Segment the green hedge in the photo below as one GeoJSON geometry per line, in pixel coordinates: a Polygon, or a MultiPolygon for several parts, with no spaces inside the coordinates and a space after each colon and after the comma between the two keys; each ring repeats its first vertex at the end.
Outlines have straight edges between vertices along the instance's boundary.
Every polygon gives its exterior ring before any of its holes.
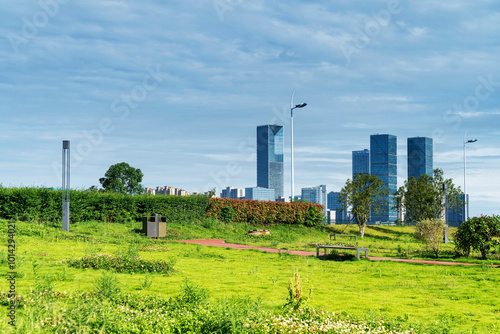
{"type": "MultiPolygon", "coordinates": [[[[194,196],[142,195],[133,196],[124,194],[110,193],[82,190],[71,190],[70,217],[71,222],[97,220],[111,222],[118,222],[134,220],[138,220],[143,216],[157,213],[167,217],[169,222],[184,221],[191,221],[205,217],[208,201],[208,197],[199,195],[194,196]]],[[[52,222],[61,221],[62,209],[62,191],[43,188],[29,187],[31,188],[0,188],[0,218],[7,219],[15,218],[19,219],[52,222]]]]}
{"type": "Polygon", "coordinates": [[[223,198],[210,198],[208,208],[208,215],[227,222],[247,222],[251,224],[298,224],[312,227],[318,226],[324,221],[323,206],[318,204],[299,202],[295,203],[273,202],[266,202],[251,200],[239,200],[223,198]]]}

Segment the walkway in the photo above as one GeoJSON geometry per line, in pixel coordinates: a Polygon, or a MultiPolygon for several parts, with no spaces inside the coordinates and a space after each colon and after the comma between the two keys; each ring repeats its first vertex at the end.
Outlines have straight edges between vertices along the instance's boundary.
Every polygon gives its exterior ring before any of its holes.
{"type": "MultiPolygon", "coordinates": [[[[253,246],[237,244],[225,243],[223,239],[203,239],[199,240],[176,240],[180,242],[195,244],[199,244],[204,246],[208,246],[223,247],[237,249],[254,249],[271,253],[278,253],[281,251],[285,251],[291,254],[306,256],[315,256],[317,252],[306,251],[279,249],[264,247],[253,246]]],[[[413,263],[426,264],[449,265],[463,265],[467,266],[476,265],[480,265],[475,263],[466,263],[439,261],[424,260],[408,259],[402,259],[379,257],[367,257],[372,261],[389,261],[400,262],[413,263]]],[[[499,267],[496,264],[495,267],[499,267]]]]}

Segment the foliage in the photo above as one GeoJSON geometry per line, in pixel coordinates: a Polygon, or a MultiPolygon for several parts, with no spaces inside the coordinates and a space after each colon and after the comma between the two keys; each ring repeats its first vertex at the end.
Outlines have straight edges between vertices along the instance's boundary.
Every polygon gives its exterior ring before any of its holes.
{"type": "Polygon", "coordinates": [[[117,296],[121,291],[117,277],[111,273],[103,272],[101,276],[100,276],[95,279],[94,290],[93,292],[98,296],[106,298],[112,298],[117,296]]]}
{"type": "Polygon", "coordinates": [[[99,181],[105,190],[115,192],[127,194],[142,194],[144,191],[144,187],[139,183],[142,182],[143,175],[142,171],[131,166],[128,163],[122,162],[110,166],[106,173],[104,177],[99,179],[99,181]]]}
{"type": "Polygon", "coordinates": [[[444,221],[437,219],[429,219],[420,221],[416,225],[416,229],[415,236],[422,241],[429,247],[436,257],[440,256],[439,255],[440,246],[443,242],[443,238],[445,229],[445,225],[444,221]]]}
{"type": "Polygon", "coordinates": [[[361,173],[355,175],[352,181],[348,179],[345,185],[342,189],[339,196],[339,202],[342,202],[343,211],[351,213],[358,224],[361,238],[363,238],[366,225],[371,213],[378,213],[382,211],[382,207],[388,204],[385,198],[388,194],[388,192],[383,182],[377,176],[368,174],[361,173]]]}
{"type": "Polygon", "coordinates": [[[232,222],[246,222],[252,224],[297,224],[312,227],[320,226],[324,219],[323,214],[323,206],[311,203],[297,203],[269,202],[250,200],[241,200],[222,198],[211,198],[208,205],[207,214],[218,219],[227,221],[230,215],[232,222]]]}
{"type": "Polygon", "coordinates": [[[441,169],[434,169],[432,177],[426,174],[421,175],[417,180],[412,176],[405,182],[404,186],[400,187],[396,193],[396,208],[404,208],[406,222],[414,223],[425,220],[440,219],[446,207],[451,208],[457,208],[462,205],[460,188],[455,188],[451,179],[444,179],[443,172],[441,169]]]}
{"type": "Polygon", "coordinates": [[[291,308],[294,312],[301,308],[306,301],[307,301],[307,297],[303,296],[301,279],[297,269],[294,274],[294,277],[290,279],[288,289],[288,296],[286,302],[283,307],[286,308],[291,308]]]}
{"type": "Polygon", "coordinates": [[[175,259],[170,259],[169,261],[155,260],[147,260],[135,257],[120,256],[116,256],[105,254],[99,254],[97,255],[91,255],[76,259],[71,259],[67,261],[69,266],[83,269],[87,268],[113,270],[117,272],[136,273],[164,273],[169,274],[174,271],[175,259]]]}
{"type": "MultiPolygon", "coordinates": [[[[149,195],[137,195],[133,196],[126,194],[103,192],[95,192],[84,190],[71,190],[70,219],[71,223],[96,220],[107,222],[116,222],[139,221],[142,216],[148,216],[157,213],[168,218],[168,222],[187,222],[204,218],[208,203],[208,197],[200,195],[187,196],[149,195]]],[[[61,222],[61,190],[56,190],[37,187],[24,188],[0,188],[0,218],[9,219],[13,218],[22,220],[51,222],[61,222]]]]}
{"type": "Polygon", "coordinates": [[[486,256],[492,247],[498,245],[498,239],[493,239],[500,236],[500,218],[496,216],[482,216],[480,217],[473,217],[460,225],[455,235],[455,248],[457,253],[467,257],[469,256],[472,249],[480,252],[483,259],[486,259],[486,256]]]}

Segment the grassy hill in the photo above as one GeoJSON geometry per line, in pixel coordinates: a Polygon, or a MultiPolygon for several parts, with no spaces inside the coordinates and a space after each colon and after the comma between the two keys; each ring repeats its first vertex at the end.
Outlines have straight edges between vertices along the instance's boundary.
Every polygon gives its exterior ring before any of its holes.
{"type": "MultiPolygon", "coordinates": [[[[368,328],[374,331],[387,332],[394,326],[397,332],[456,333],[495,333],[499,328],[500,299],[496,291],[500,278],[498,270],[486,265],[496,262],[494,258],[478,266],[440,266],[360,260],[344,257],[344,261],[322,260],[313,257],[265,253],[253,250],[238,250],[179,243],[174,240],[213,238],[224,239],[228,242],[279,248],[314,250],[315,244],[330,242],[329,233],[355,233],[356,227],[337,226],[314,229],[298,226],[252,226],[244,224],[225,224],[213,219],[183,224],[169,224],[166,240],[148,239],[139,233],[140,223],[115,224],[92,221],[72,225],[70,233],[62,231],[61,227],[29,222],[16,222],[16,292],[21,306],[16,312],[17,332],[128,332],[132,333],[181,332],[264,332],[271,323],[274,331],[284,325],[284,332],[302,321],[319,330],[319,323],[352,328],[368,328]],[[105,262],[102,270],[70,266],[70,260],[93,259],[98,262],[103,253],[114,259],[157,261],[172,264],[175,270],[163,272],[124,271],[105,262]],[[308,299],[300,305],[302,310],[283,309],[293,291],[297,297],[298,289],[289,290],[291,279],[299,273],[302,296],[308,299]],[[247,236],[246,231],[257,228],[270,230],[272,235],[263,237],[247,236]]],[[[369,246],[371,256],[432,258],[423,245],[415,240],[410,227],[373,226],[367,228],[364,239],[358,239],[359,246],[369,246]]],[[[8,300],[9,282],[5,279],[0,284],[1,291],[0,330],[5,333],[16,332],[8,323],[8,300]]],[[[9,272],[7,260],[8,250],[6,238],[0,253],[2,263],[1,272],[5,278],[9,272]]],[[[443,259],[452,260],[453,245],[444,245],[443,259]]],[[[7,236],[7,220],[0,222],[0,230],[7,236]]],[[[299,332],[308,332],[303,328],[299,332]]]]}

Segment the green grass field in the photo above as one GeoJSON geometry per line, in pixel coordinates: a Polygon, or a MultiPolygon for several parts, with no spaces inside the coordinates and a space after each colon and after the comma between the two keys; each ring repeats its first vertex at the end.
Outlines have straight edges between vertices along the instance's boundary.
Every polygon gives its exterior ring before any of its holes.
{"type": "MultiPolygon", "coordinates": [[[[263,310],[271,312],[279,311],[286,301],[289,283],[296,270],[300,274],[304,296],[308,297],[307,305],[315,309],[344,314],[365,319],[391,319],[429,333],[491,333],[500,331],[500,295],[498,291],[499,271],[488,264],[499,263],[494,256],[479,266],[444,266],[358,260],[335,261],[285,254],[266,253],[254,250],[238,250],[179,243],[174,240],[210,238],[224,239],[228,242],[278,248],[314,250],[315,244],[330,242],[328,234],[341,232],[345,226],[336,226],[318,230],[288,226],[267,226],[272,235],[261,237],[245,236],[246,231],[255,227],[242,224],[226,225],[213,220],[208,220],[195,224],[169,224],[167,240],[152,240],[138,234],[141,223],[114,224],[95,222],[73,224],[69,233],[60,229],[35,223],[16,222],[16,233],[16,293],[27,300],[39,298],[31,292],[46,289],[70,295],[94,290],[106,270],[82,269],[68,266],[66,260],[94,254],[123,255],[133,248],[144,259],[174,261],[175,272],[169,274],[121,273],[114,274],[123,295],[171,298],[179,296],[182,286],[189,280],[190,284],[206,289],[212,302],[229,298],[237,298],[259,302],[263,310]]],[[[368,227],[364,239],[358,239],[358,245],[369,247],[371,256],[422,258],[433,258],[412,236],[412,227],[395,227],[375,226],[368,227]]],[[[52,331],[50,327],[41,325],[43,313],[28,303],[26,307],[18,309],[17,322],[34,331],[52,331]]],[[[7,303],[3,302],[0,314],[0,328],[4,331],[14,331],[7,323],[7,303]]],[[[7,243],[5,238],[0,252],[3,277],[7,275],[7,243]]],[[[69,301],[52,300],[47,304],[64,309],[50,313],[64,317],[65,307],[69,308],[69,301]]],[[[443,260],[466,261],[452,258],[453,244],[443,245],[443,260]]],[[[0,288],[3,292],[8,291],[8,281],[2,280],[0,288]]],[[[7,236],[7,221],[1,221],[1,231],[7,236]]],[[[98,332],[98,330],[82,326],[80,332],[98,332]]],[[[346,228],[345,233],[357,232],[355,226],[346,228]]],[[[468,261],[482,263],[476,258],[468,261]]]]}

